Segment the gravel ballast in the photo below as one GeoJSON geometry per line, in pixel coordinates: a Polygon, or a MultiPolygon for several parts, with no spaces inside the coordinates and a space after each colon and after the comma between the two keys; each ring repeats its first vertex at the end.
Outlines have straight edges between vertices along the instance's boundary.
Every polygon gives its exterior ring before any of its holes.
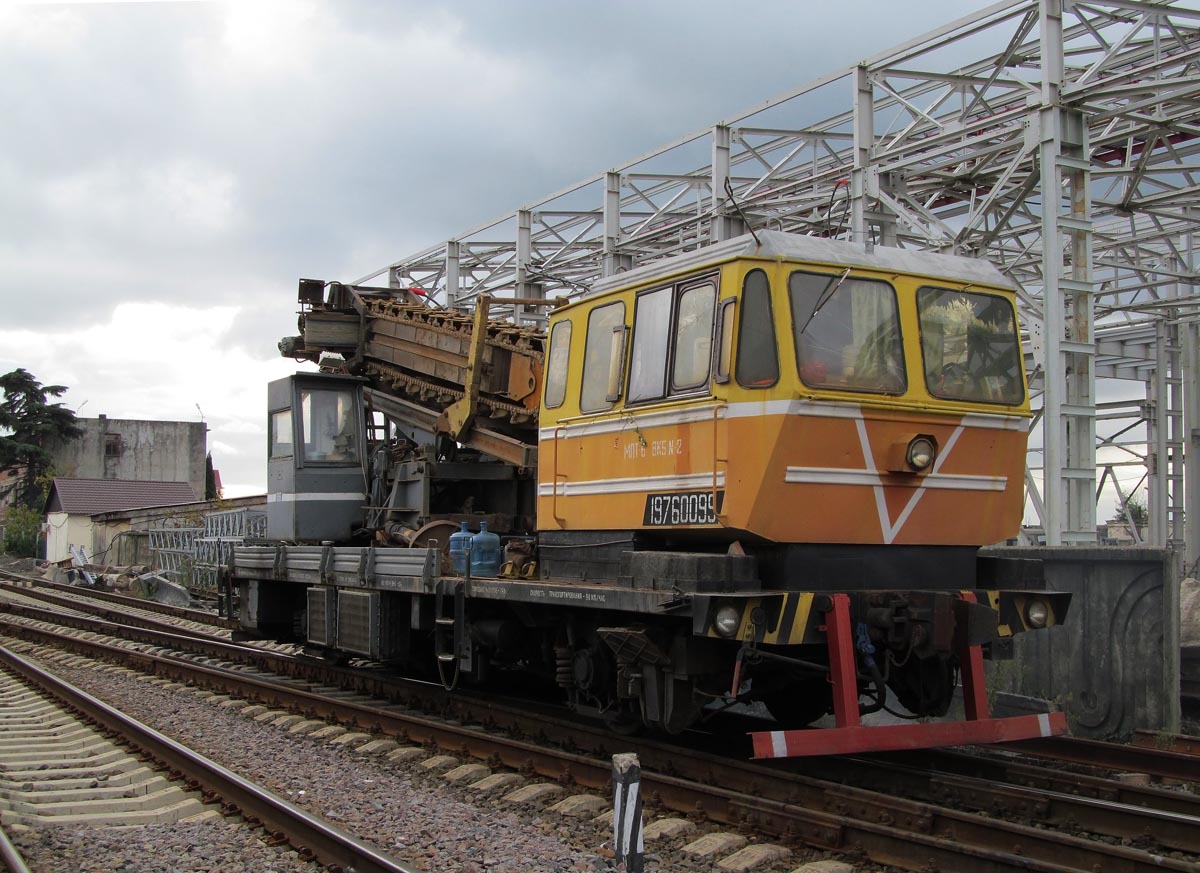
{"type": "MultiPolygon", "coordinates": [[[[186,689],[165,687],[122,673],[44,663],[63,678],[274,792],[371,842],[386,853],[425,871],[460,870],[466,873],[536,873],[540,871],[595,873],[612,869],[609,861],[596,851],[608,834],[605,828],[536,810],[522,810],[491,796],[471,805],[437,775],[345,750],[308,737],[292,735],[196,697],[186,689]]],[[[248,856],[231,867],[228,853],[212,857],[194,854],[211,838],[205,828],[222,827],[221,822],[139,829],[78,834],[67,828],[46,828],[14,835],[34,869],[49,873],[115,869],[124,871],[311,870],[311,866],[288,861],[284,852],[274,859],[260,856],[262,831],[244,843],[248,856]],[[89,866],[87,843],[96,842],[97,855],[106,866],[89,866]],[[108,854],[116,843],[122,845],[119,856],[108,854]]]]}
{"type": "MultiPolygon", "coordinates": [[[[545,781],[498,770],[490,779],[504,784],[492,793],[469,787],[476,777],[452,784],[451,763],[431,770],[422,765],[441,753],[415,749],[391,750],[391,742],[372,755],[338,744],[354,727],[329,728],[325,739],[295,731],[304,728],[316,735],[319,724],[291,716],[279,727],[264,706],[251,706],[201,692],[71,655],[46,659],[26,653],[69,682],[378,848],[382,852],[417,870],[474,873],[623,873],[611,850],[612,821],[599,815],[598,804],[585,802],[578,818],[550,809],[556,803],[582,791],[577,786],[545,786],[545,781]],[[521,805],[504,798],[521,783],[531,790],[554,787],[549,797],[521,805]]],[[[41,828],[12,836],[37,873],[87,873],[116,870],[132,873],[244,871],[287,873],[319,870],[286,848],[269,845],[267,835],[232,818],[210,821],[121,830],[41,828]]],[[[716,826],[702,823],[647,843],[647,873],[706,873],[746,868],[719,866],[727,853],[698,858],[683,849],[716,826]]],[[[790,854],[753,864],[754,873],[789,873],[828,855],[820,851],[793,847],[790,854]]],[[[857,863],[855,871],[880,870],[876,865],[857,863]]],[[[663,816],[647,810],[646,824],[663,816]]]]}

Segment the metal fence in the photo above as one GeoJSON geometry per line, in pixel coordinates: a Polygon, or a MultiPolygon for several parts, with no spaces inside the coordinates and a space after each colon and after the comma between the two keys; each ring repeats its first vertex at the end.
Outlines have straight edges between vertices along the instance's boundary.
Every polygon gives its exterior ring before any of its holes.
{"type": "Polygon", "coordinates": [[[250,509],[238,509],[205,514],[203,527],[181,527],[152,529],[148,531],[158,573],[201,594],[216,594],[218,569],[228,561],[234,546],[242,544],[246,538],[263,538],[266,532],[266,511],[250,509]]]}

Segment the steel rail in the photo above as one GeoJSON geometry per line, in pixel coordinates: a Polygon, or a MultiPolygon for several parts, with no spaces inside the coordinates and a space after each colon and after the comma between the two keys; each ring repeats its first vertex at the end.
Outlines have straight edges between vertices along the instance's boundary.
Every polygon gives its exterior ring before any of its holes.
{"type": "Polygon", "coordinates": [[[137,608],[233,630],[239,629],[240,625],[236,619],[215,614],[206,611],[158,603],[131,596],[53,582],[44,578],[17,573],[7,570],[0,570],[0,579],[31,583],[35,587],[82,595],[92,599],[102,600],[123,606],[137,608]]]}
{"type": "Polygon", "coordinates": [[[30,873],[29,869],[19,852],[9,839],[6,833],[0,827],[0,861],[8,873],[30,873]]]}
{"type": "Polygon", "coordinates": [[[1134,734],[1132,742],[1135,746],[1143,748],[1152,748],[1170,751],[1179,754],[1200,758],[1200,737],[1185,735],[1164,734],[1160,732],[1143,729],[1137,729],[1134,734]]]}
{"type": "Polygon", "coordinates": [[[130,717],[35,665],[5,647],[0,645],[0,660],[12,670],[95,723],[129,741],[155,760],[224,800],[227,806],[255,824],[259,824],[272,834],[281,834],[302,854],[309,852],[323,864],[358,873],[417,873],[384,855],[357,838],[338,830],[280,797],[130,717]]]}
{"type": "Polygon", "coordinates": [[[1106,800],[1125,805],[1200,818],[1200,795],[1156,786],[1122,782],[1112,779],[1075,773],[1062,769],[1017,760],[1010,757],[985,754],[973,754],[951,749],[893,753],[887,757],[892,762],[910,764],[916,768],[969,776],[992,782],[1001,782],[1042,791],[1106,800]]]}
{"type": "Polygon", "coordinates": [[[86,616],[67,615],[39,607],[0,600],[0,613],[18,616],[80,630],[95,632],[152,645],[171,645],[181,650],[285,672],[295,663],[295,657],[170,626],[148,628],[142,624],[127,624],[86,616]]]}
{"type": "MultiPolygon", "coordinates": [[[[864,851],[875,861],[921,870],[932,861],[946,869],[969,869],[986,873],[1018,869],[1055,873],[1100,869],[1114,873],[1146,873],[1165,870],[1196,871],[1197,865],[1130,848],[1093,843],[1088,840],[820,780],[759,765],[655,743],[636,744],[643,764],[642,784],[646,796],[673,810],[705,813],[714,820],[739,825],[748,824],[772,836],[792,837],[821,848],[864,851]]],[[[466,727],[274,684],[264,679],[162,656],[131,652],[91,641],[70,639],[70,646],[139,662],[159,675],[212,685],[247,698],[347,722],[412,742],[428,744],[561,781],[570,779],[587,788],[608,790],[614,741],[627,751],[630,741],[572,723],[537,720],[540,733],[571,749],[566,751],[491,733],[488,728],[504,721],[503,713],[486,706],[473,717],[484,721],[484,728],[466,727]]],[[[52,639],[53,634],[36,630],[32,635],[52,639]]]]}
{"type": "Polygon", "coordinates": [[[1034,756],[1110,769],[1130,771],[1193,782],[1200,782],[1200,757],[1156,748],[1134,746],[1077,738],[1055,737],[1051,738],[1025,740],[1002,744],[996,747],[1034,756]]]}
{"type": "MultiPolygon", "coordinates": [[[[20,588],[12,590],[22,596],[54,606],[85,613],[90,616],[97,616],[96,621],[106,621],[128,628],[139,628],[147,631],[195,638],[230,645],[229,637],[187,628],[165,621],[130,614],[123,610],[107,606],[102,603],[83,603],[75,599],[40,590],[20,588]]],[[[0,609],[12,607],[11,611],[24,610],[34,610],[38,608],[10,601],[0,605],[0,609]]]]}
{"type": "MultiPolygon", "coordinates": [[[[1151,835],[1158,844],[1170,849],[1200,854],[1200,798],[1192,795],[1179,796],[1180,806],[1191,806],[1186,810],[1166,810],[1116,798],[1083,796],[1081,791],[1055,791],[1046,787],[987,781],[983,778],[939,771],[935,765],[925,766],[895,762],[884,755],[872,758],[832,759],[818,760],[801,765],[807,775],[851,781],[855,786],[874,790],[899,792],[907,798],[937,803],[952,802],[965,809],[991,813],[1007,813],[1031,819],[1043,825],[1070,827],[1117,838],[1138,839],[1151,835]]],[[[1158,800],[1148,791],[1136,796],[1143,800],[1158,800]]],[[[936,761],[936,756],[926,756],[927,761],[936,761]]]]}

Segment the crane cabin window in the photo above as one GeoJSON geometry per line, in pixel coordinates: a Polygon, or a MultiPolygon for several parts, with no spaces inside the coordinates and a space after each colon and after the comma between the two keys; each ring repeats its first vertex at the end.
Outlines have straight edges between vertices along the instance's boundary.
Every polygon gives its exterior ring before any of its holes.
{"type": "Polygon", "coordinates": [[[572,321],[564,320],[554,325],[551,331],[546,371],[545,404],[547,408],[556,408],[562,405],[565,398],[571,341],[572,321]]]}
{"type": "Polygon", "coordinates": [[[293,457],[292,417],[292,413],[289,408],[271,413],[270,420],[270,437],[269,458],[293,457]]]}
{"type": "Polygon", "coordinates": [[[795,271],[789,277],[788,287],[798,367],[801,380],[809,387],[900,395],[908,388],[895,291],[888,282],[850,276],[847,271],[829,274],[795,271]]]}
{"type": "Polygon", "coordinates": [[[300,431],[303,444],[303,458],[309,462],[358,462],[359,458],[357,443],[353,392],[349,390],[324,388],[316,389],[300,388],[299,395],[300,431]]]}
{"type": "Polygon", "coordinates": [[[610,377],[615,355],[619,353],[619,347],[623,342],[625,307],[623,302],[618,301],[594,308],[589,314],[580,397],[580,411],[585,412],[596,412],[611,409],[615,401],[609,400],[610,377]]]}
{"type": "Polygon", "coordinates": [[[743,286],[736,359],[736,378],[739,385],[749,388],[760,388],[772,386],[778,381],[779,373],[778,356],[768,277],[764,271],[756,269],[747,274],[743,286]]]}
{"type": "Polygon", "coordinates": [[[931,395],[944,399],[1015,405],[1024,401],[1023,362],[1013,307],[1008,299],[1000,295],[927,287],[917,290],[917,303],[926,385],[931,395]]]}

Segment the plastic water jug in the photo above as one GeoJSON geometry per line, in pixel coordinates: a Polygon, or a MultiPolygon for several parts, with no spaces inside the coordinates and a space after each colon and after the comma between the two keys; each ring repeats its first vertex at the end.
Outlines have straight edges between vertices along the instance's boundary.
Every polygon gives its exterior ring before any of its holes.
{"type": "Polygon", "coordinates": [[[449,552],[451,559],[453,572],[457,575],[466,576],[468,556],[471,552],[473,536],[469,530],[467,521],[462,521],[461,530],[452,534],[449,539],[449,552]]]}
{"type": "Polygon", "coordinates": [[[480,532],[472,537],[471,543],[470,562],[472,576],[494,577],[499,574],[501,566],[501,549],[499,536],[493,532],[487,531],[486,522],[480,522],[480,532]]]}

